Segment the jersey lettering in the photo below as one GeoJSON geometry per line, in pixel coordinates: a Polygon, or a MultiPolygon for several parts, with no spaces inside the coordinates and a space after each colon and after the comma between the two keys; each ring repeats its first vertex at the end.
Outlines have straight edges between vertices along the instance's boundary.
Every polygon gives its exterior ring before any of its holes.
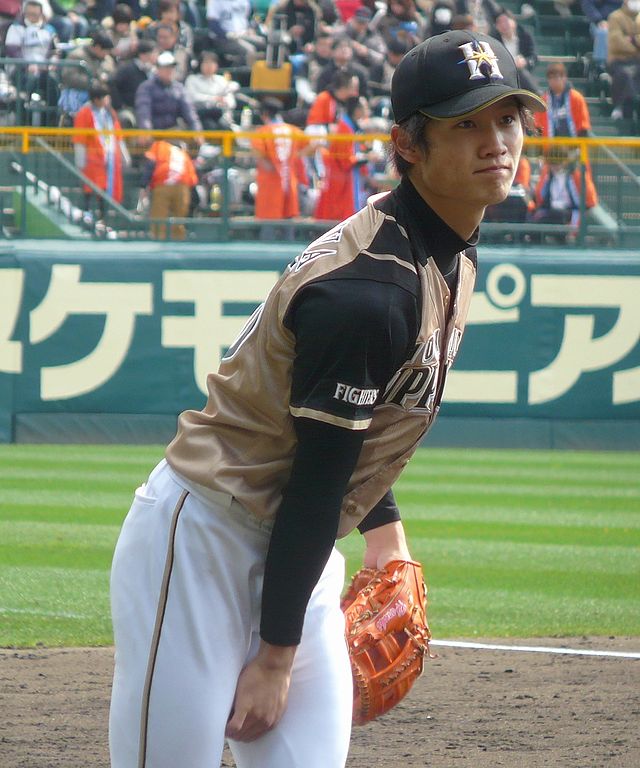
{"type": "Polygon", "coordinates": [[[289,265],[289,270],[297,273],[303,267],[309,263],[321,257],[335,255],[338,251],[329,249],[321,249],[317,250],[306,250],[301,254],[297,255],[291,265],[289,265]]]}
{"type": "Polygon", "coordinates": [[[434,403],[439,376],[441,355],[440,329],[436,329],[427,341],[417,344],[414,354],[410,360],[402,366],[392,378],[385,391],[383,398],[383,403],[399,406],[405,410],[433,412],[434,403]]]}
{"type": "Polygon", "coordinates": [[[337,382],[336,389],[333,398],[339,400],[358,406],[367,405],[374,405],[377,399],[379,393],[379,389],[365,389],[354,387],[343,383],[337,382]]]}
{"type": "Polygon", "coordinates": [[[321,257],[333,255],[337,253],[336,249],[328,246],[340,243],[345,222],[342,222],[314,241],[309,246],[303,253],[296,256],[294,260],[289,266],[289,270],[297,273],[303,267],[321,257]]]}
{"type": "Polygon", "coordinates": [[[262,303],[253,313],[246,322],[239,335],[226,352],[222,358],[224,360],[228,360],[233,357],[257,327],[264,308],[264,303],[262,303]]]}

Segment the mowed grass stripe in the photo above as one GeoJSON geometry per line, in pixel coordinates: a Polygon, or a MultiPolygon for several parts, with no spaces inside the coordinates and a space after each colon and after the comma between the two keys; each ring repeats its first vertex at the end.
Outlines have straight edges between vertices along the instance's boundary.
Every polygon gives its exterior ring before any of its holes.
{"type": "Polygon", "coordinates": [[[42,462],[48,462],[69,464],[75,462],[81,465],[99,464],[105,462],[124,462],[127,466],[135,463],[152,465],[161,459],[164,453],[164,446],[96,445],[54,445],[0,444],[0,461],[3,465],[7,462],[24,462],[27,466],[42,462]]]}
{"type": "Polygon", "coordinates": [[[125,498],[130,502],[133,497],[134,488],[124,487],[120,490],[95,491],[88,486],[82,489],[74,490],[39,489],[31,488],[22,490],[18,488],[2,492],[0,508],[11,507],[51,506],[56,507],[66,505],[70,507],[100,507],[114,509],[121,506],[125,498]]]}
{"type": "Polygon", "coordinates": [[[424,563],[427,573],[432,564],[440,564],[449,571],[453,569],[465,572],[471,567],[502,568],[520,572],[532,568],[546,578],[546,573],[562,569],[573,574],[597,574],[598,578],[609,575],[633,575],[637,589],[640,578],[640,550],[635,548],[617,547],[595,547],[567,545],[524,544],[501,542],[470,541],[466,539],[434,540],[412,536],[411,541],[412,553],[424,563]]]}
{"type": "Polygon", "coordinates": [[[88,524],[80,527],[72,523],[58,523],[44,522],[36,523],[21,521],[0,521],[0,542],[7,545],[11,544],[20,545],[36,544],[47,545],[61,542],[77,544],[111,545],[118,533],[120,527],[115,525],[107,526],[88,524]]]}
{"type": "Polygon", "coordinates": [[[6,547],[0,544],[0,564],[4,565],[20,567],[67,568],[83,572],[90,568],[101,568],[106,569],[110,567],[113,554],[113,547],[106,548],[86,545],[82,546],[62,542],[55,546],[25,546],[6,547]]]}
{"type": "Polygon", "coordinates": [[[97,458],[90,452],[87,457],[88,461],[83,461],[82,454],[71,457],[64,452],[55,456],[23,456],[19,458],[14,458],[0,451],[0,466],[4,468],[12,468],[16,471],[35,469],[45,472],[49,469],[60,469],[64,470],[73,469],[83,471],[93,471],[98,472],[103,469],[107,471],[130,471],[135,468],[143,472],[150,471],[157,463],[156,459],[161,460],[162,454],[152,458],[140,458],[133,456],[129,459],[125,456],[120,455],[111,457],[105,456],[97,458]]]}
{"type": "Polygon", "coordinates": [[[113,551],[119,530],[119,526],[101,526],[91,525],[79,526],[70,524],[60,525],[42,523],[8,522],[0,522],[0,564],[11,566],[29,566],[70,567],[75,569],[96,568],[109,568],[113,551]]]}
{"type": "Polygon", "coordinates": [[[446,586],[435,582],[429,592],[429,621],[434,638],[459,637],[533,637],[617,634],[624,635],[634,635],[638,633],[638,623],[630,620],[629,601],[589,597],[579,600],[573,595],[556,594],[552,600],[533,599],[529,600],[513,600],[510,588],[490,589],[474,587],[446,586]],[[616,627],[614,634],[609,631],[610,627],[616,627]]]}
{"type": "Polygon", "coordinates": [[[541,604],[562,596],[571,596],[578,600],[588,600],[592,598],[628,601],[628,607],[632,610],[637,594],[637,574],[611,573],[603,580],[601,575],[592,574],[585,568],[577,572],[569,569],[565,569],[563,563],[557,561],[556,568],[548,568],[544,570],[544,579],[541,579],[541,571],[538,567],[522,568],[515,571],[508,563],[501,567],[485,563],[475,565],[467,564],[464,571],[451,567],[451,563],[443,563],[432,557],[425,560],[426,578],[430,583],[448,587],[467,588],[475,583],[482,584],[480,590],[493,589],[504,589],[507,584],[513,602],[517,596],[521,600],[530,602],[534,608],[536,602],[541,604]]]}
{"type": "Polygon", "coordinates": [[[112,560],[113,546],[107,547],[60,542],[52,545],[19,545],[7,546],[0,543],[0,564],[11,566],[38,566],[66,568],[82,571],[93,568],[109,569],[112,560]]]}
{"type": "Polygon", "coordinates": [[[557,498],[591,498],[595,497],[606,498],[620,498],[634,500],[640,509],[640,488],[629,486],[625,488],[613,487],[606,485],[594,485],[587,487],[579,484],[559,486],[550,489],[540,483],[524,484],[516,481],[507,483],[500,479],[496,482],[477,483],[473,482],[450,482],[446,480],[423,481],[406,478],[402,484],[404,492],[414,492],[462,495],[482,495],[499,493],[507,495],[532,497],[557,498]]]}
{"type": "Polygon", "coordinates": [[[570,509],[556,508],[551,510],[502,508],[488,507],[470,509],[466,506],[456,505],[442,505],[432,508],[418,502],[409,503],[403,498],[401,502],[403,518],[427,521],[451,521],[475,523],[527,524],[535,526],[545,526],[550,525],[574,527],[586,523],[593,527],[607,528],[611,527],[620,528],[638,529],[640,525],[640,513],[624,510],[589,510],[586,515],[583,509],[570,509]]]}
{"type": "Polygon", "coordinates": [[[66,464],[45,469],[33,467],[17,469],[13,467],[0,466],[0,490],[22,487],[29,483],[41,483],[47,482],[57,488],[73,487],[74,484],[83,486],[108,483],[124,486],[135,487],[146,480],[148,473],[144,474],[138,469],[123,465],[117,469],[94,468],[90,470],[86,468],[69,468],[66,464]]]}
{"type": "Polygon", "coordinates": [[[405,485],[400,483],[397,488],[396,499],[407,499],[412,504],[420,505],[426,510],[434,510],[452,505],[480,510],[495,509],[524,511],[528,510],[545,511],[574,511],[586,513],[607,511],[614,513],[618,511],[624,512],[635,511],[640,512],[640,505],[635,498],[619,497],[566,496],[561,498],[555,495],[506,493],[494,488],[480,494],[456,488],[451,491],[443,491],[432,489],[424,493],[409,491],[405,485]]]}
{"type": "Polygon", "coordinates": [[[68,504],[40,504],[34,507],[28,501],[21,505],[17,504],[8,505],[0,503],[0,520],[22,522],[26,521],[36,523],[42,522],[59,523],[71,523],[78,526],[93,525],[120,525],[128,510],[132,497],[132,493],[122,497],[122,503],[109,506],[97,507],[86,504],[75,506],[68,504]]]}
{"type": "Polygon", "coordinates": [[[111,476],[109,472],[106,476],[86,477],[80,473],[72,477],[56,477],[55,473],[47,474],[42,481],[46,486],[43,491],[36,487],[37,480],[33,477],[25,478],[16,477],[0,479],[0,492],[5,500],[16,498],[16,494],[29,494],[31,487],[37,493],[43,493],[53,496],[61,493],[74,495],[113,492],[127,489],[132,493],[146,478],[130,473],[123,477],[118,475],[111,476]]]}
{"type": "Polygon", "coordinates": [[[506,466],[489,473],[484,465],[465,466],[447,466],[446,477],[443,478],[442,465],[421,465],[416,470],[410,465],[403,475],[405,480],[414,482],[418,481],[429,484],[453,479],[462,484],[476,483],[480,477],[486,484],[504,484],[528,482],[543,482],[550,488],[579,485],[584,486],[631,488],[640,492],[640,478],[631,476],[628,468],[609,467],[599,468],[591,467],[585,468],[551,467],[541,466],[536,468],[516,466],[506,466]]]}
{"type": "Polygon", "coordinates": [[[481,521],[477,522],[448,520],[443,521],[433,520],[411,520],[411,536],[422,536],[434,539],[449,539],[453,538],[480,541],[494,541],[528,543],[564,544],[602,546],[636,547],[640,545],[640,530],[628,528],[607,528],[585,525],[563,526],[549,526],[531,525],[524,523],[502,523],[481,521]]]}
{"type": "Polygon", "coordinates": [[[502,467],[521,466],[526,469],[539,466],[550,467],[602,467],[607,466],[630,469],[635,468],[640,469],[640,456],[635,452],[612,451],[607,452],[535,450],[537,451],[492,449],[488,450],[459,448],[445,449],[425,447],[418,450],[412,459],[407,471],[416,469],[423,465],[462,466],[482,465],[485,469],[499,471],[502,467]]]}
{"type": "Polygon", "coordinates": [[[38,567],[18,567],[0,566],[0,646],[34,646],[40,643],[47,646],[105,645],[112,642],[108,591],[109,569],[86,568],[81,574],[74,568],[38,567]]]}
{"type": "Polygon", "coordinates": [[[28,610],[39,609],[50,612],[65,612],[90,616],[99,616],[108,603],[107,588],[109,580],[109,570],[104,568],[85,568],[82,580],[78,580],[78,572],[72,567],[40,566],[14,566],[0,565],[0,606],[5,609],[23,609],[28,610]],[[33,595],[29,605],[25,605],[23,599],[25,595],[33,595]]]}

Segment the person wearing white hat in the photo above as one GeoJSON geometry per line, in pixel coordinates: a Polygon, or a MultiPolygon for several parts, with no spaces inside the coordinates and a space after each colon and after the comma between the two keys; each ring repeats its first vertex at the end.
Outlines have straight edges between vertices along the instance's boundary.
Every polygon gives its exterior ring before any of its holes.
{"type": "Polygon", "coordinates": [[[176,61],[174,56],[171,52],[165,51],[158,55],[156,62],[156,73],[150,78],[141,84],[136,92],[135,105],[137,126],[142,129],[169,129],[184,124],[189,129],[195,131],[202,131],[202,126],[193,103],[186,91],[184,85],[175,79],[176,71],[176,61]]]}

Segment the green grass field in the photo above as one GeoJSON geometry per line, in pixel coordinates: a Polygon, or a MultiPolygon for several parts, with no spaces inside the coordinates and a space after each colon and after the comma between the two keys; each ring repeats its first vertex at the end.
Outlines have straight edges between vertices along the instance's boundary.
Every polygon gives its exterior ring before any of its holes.
{"type": "MultiPolygon", "coordinates": [[[[640,454],[455,450],[421,449],[395,488],[415,558],[423,561],[430,592],[430,621],[435,637],[516,637],[590,635],[640,635],[640,454]]],[[[33,646],[98,645],[111,643],[108,597],[108,573],[114,544],[133,491],[162,455],[162,447],[1,445],[0,450],[0,646],[33,646]]],[[[338,544],[347,557],[349,574],[358,567],[363,549],[362,537],[356,532],[338,544]]]]}

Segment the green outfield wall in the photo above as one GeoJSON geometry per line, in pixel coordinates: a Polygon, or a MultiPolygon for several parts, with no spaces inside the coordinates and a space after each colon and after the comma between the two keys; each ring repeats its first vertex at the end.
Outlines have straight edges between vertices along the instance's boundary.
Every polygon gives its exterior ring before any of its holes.
{"type": "MultiPolygon", "coordinates": [[[[300,247],[289,244],[239,243],[207,245],[96,242],[16,241],[0,246],[0,442],[157,442],[171,438],[179,411],[205,404],[205,378],[300,247]]],[[[467,330],[455,368],[449,376],[441,414],[428,439],[433,445],[635,449],[640,447],[640,256],[634,252],[610,250],[577,254],[572,251],[481,247],[479,274],[467,330]]]]}

